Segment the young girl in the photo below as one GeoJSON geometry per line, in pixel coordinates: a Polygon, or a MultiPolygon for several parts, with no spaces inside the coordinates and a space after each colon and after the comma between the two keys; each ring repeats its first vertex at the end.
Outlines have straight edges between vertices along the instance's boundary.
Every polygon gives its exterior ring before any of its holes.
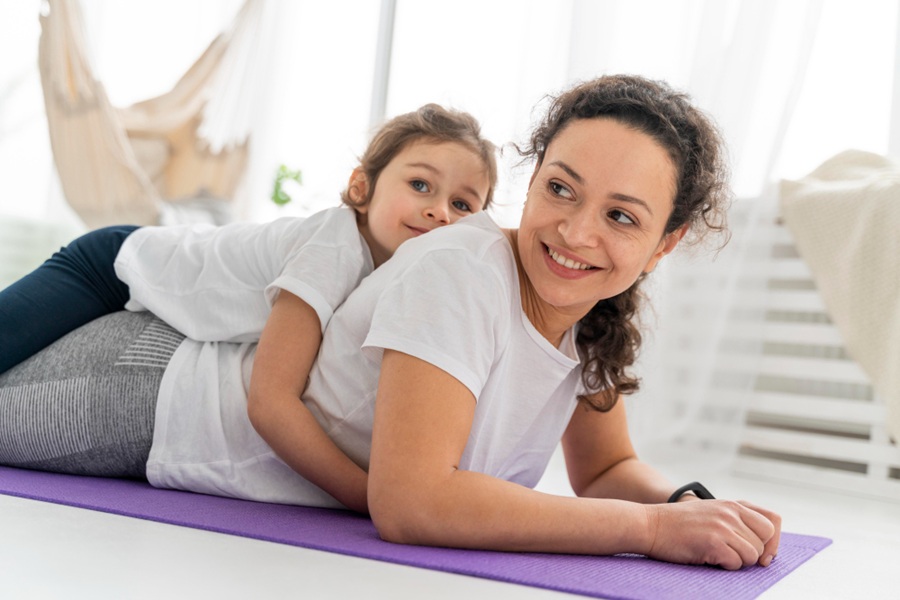
{"type": "MultiPolygon", "coordinates": [[[[307,475],[328,491],[332,473],[342,474],[341,483],[365,475],[337,451],[298,400],[328,319],[360,280],[385,261],[405,241],[489,206],[496,177],[494,146],[481,137],[478,122],[469,115],[431,104],[388,121],[374,136],[342,195],[344,206],[322,211],[307,219],[285,218],[266,224],[234,224],[225,226],[111,227],[91,232],[64,248],[33,273],[0,292],[0,373],[71,331],[103,315],[122,310],[149,311],[179,333],[200,341],[260,341],[260,353],[251,382],[252,413],[260,433],[275,448],[296,448],[278,437],[267,439],[270,420],[299,413],[300,428],[291,433],[311,444],[307,453],[288,452],[287,462],[301,471],[322,443],[329,458],[314,462],[325,469],[307,475]]],[[[168,340],[178,340],[177,333],[156,324],[156,336],[148,332],[140,355],[147,364],[166,364],[168,340]]],[[[348,498],[341,489],[334,494],[348,506],[364,510],[364,498],[348,498]]]]}
{"type": "Polygon", "coordinates": [[[387,122],[374,136],[341,195],[344,206],[322,211],[307,219],[283,218],[267,224],[240,223],[219,227],[205,225],[158,227],[113,226],[90,232],[63,248],[34,272],[0,291],[0,374],[76,328],[100,316],[120,310],[148,310],[185,335],[201,341],[257,341],[280,289],[302,297],[315,308],[323,330],[332,312],[363,277],[386,260],[404,240],[488,207],[497,175],[493,144],[481,138],[478,122],[470,115],[431,104],[387,122]],[[381,177],[392,179],[376,188],[381,177]]]}

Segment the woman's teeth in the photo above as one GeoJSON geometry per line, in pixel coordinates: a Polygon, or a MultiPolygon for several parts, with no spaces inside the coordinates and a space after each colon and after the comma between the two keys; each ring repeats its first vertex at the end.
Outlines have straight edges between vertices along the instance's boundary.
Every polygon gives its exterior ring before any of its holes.
{"type": "Polygon", "coordinates": [[[547,250],[551,258],[557,263],[567,268],[577,270],[588,270],[594,268],[590,265],[584,264],[562,256],[548,247],[547,250]]]}

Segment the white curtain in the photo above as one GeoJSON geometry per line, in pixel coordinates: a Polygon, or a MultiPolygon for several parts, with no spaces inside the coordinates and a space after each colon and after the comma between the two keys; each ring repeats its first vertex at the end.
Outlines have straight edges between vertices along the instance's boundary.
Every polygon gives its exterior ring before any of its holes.
{"type": "MultiPolygon", "coordinates": [[[[474,113],[495,142],[523,141],[544,96],[601,73],[629,72],[666,80],[690,93],[721,125],[730,148],[737,201],[731,215],[735,238],[712,262],[702,249],[665,262],[651,280],[655,311],[645,315],[652,328],[639,366],[645,389],[627,401],[639,450],[650,457],[674,457],[673,448],[709,449],[725,463],[737,442],[758,344],[747,334],[740,343],[728,332],[753,332],[763,287],[758,254],[766,245],[757,224],[774,216],[773,184],[781,177],[800,177],[830,156],[849,147],[886,153],[893,91],[894,149],[900,120],[900,80],[893,59],[900,51],[897,3],[836,0],[464,0],[397,0],[386,104],[387,117],[436,101],[474,113]]],[[[276,63],[269,65],[268,104],[254,126],[255,154],[243,196],[245,218],[268,219],[284,214],[303,214],[338,203],[338,193],[367,141],[380,3],[365,0],[287,2],[272,0],[278,6],[276,63]],[[302,170],[304,182],[292,204],[282,210],[267,200],[273,170],[281,163],[302,170]]],[[[94,0],[85,9],[101,74],[114,102],[124,104],[166,89],[229,18],[237,5],[206,0],[119,3],[94,0]],[[157,90],[136,89],[148,83],[151,65],[138,65],[140,44],[175,46],[186,38],[196,50],[184,49],[157,90]],[[170,25],[125,21],[123,14],[140,10],[145,16],[168,11],[170,25]],[[132,40],[133,59],[114,56],[132,40]]],[[[66,211],[58,199],[41,118],[35,61],[40,0],[0,0],[0,181],[14,189],[0,192],[0,214],[16,211],[51,218],[66,211]]],[[[507,145],[494,215],[502,225],[517,223],[530,170],[507,145]]]]}

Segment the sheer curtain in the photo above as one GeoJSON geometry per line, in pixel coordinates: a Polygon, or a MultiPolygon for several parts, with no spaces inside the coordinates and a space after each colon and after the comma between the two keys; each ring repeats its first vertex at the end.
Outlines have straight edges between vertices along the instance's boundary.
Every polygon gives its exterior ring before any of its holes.
{"type": "MultiPolygon", "coordinates": [[[[237,93],[261,96],[259,109],[241,117],[250,123],[251,160],[235,202],[238,219],[265,220],[288,214],[306,214],[339,201],[338,194],[366,140],[378,10],[378,4],[367,0],[343,0],[336,2],[265,0],[266,21],[259,34],[265,54],[253,57],[255,80],[237,93]],[[295,202],[281,209],[269,200],[275,173],[280,163],[303,171],[303,187],[291,190],[295,202]]],[[[115,106],[125,106],[167,91],[233,17],[242,4],[241,0],[175,0],[120,2],[93,0],[81,3],[92,66],[115,106]]],[[[0,217],[66,223],[75,231],[84,227],[68,207],[59,188],[49,144],[37,60],[42,0],[0,0],[0,118],[0,217]]]]}
{"type": "MultiPolygon", "coordinates": [[[[763,290],[759,254],[766,245],[759,224],[774,217],[773,184],[781,177],[801,177],[830,156],[849,147],[886,153],[893,109],[893,149],[900,149],[900,79],[893,61],[900,52],[898,2],[826,0],[474,0],[397,0],[385,111],[387,118],[433,101],[470,111],[481,120],[486,134],[498,144],[523,141],[546,95],[602,73],[629,72],[666,80],[689,93],[720,124],[730,148],[737,201],[732,212],[733,240],[714,260],[700,247],[665,262],[648,282],[654,308],[645,315],[649,332],[639,367],[645,387],[627,402],[639,449],[650,458],[680,456],[672,449],[685,447],[690,455],[705,449],[724,463],[737,444],[758,345],[749,334],[739,342],[729,332],[754,332],[763,290]]],[[[323,2],[270,0],[280,16],[270,32],[275,45],[265,103],[251,132],[255,156],[242,195],[242,218],[264,220],[287,214],[305,214],[338,203],[338,194],[368,138],[380,5],[370,0],[323,2]],[[268,200],[273,172],[279,163],[303,170],[303,186],[292,191],[296,201],[281,209],[268,200]]],[[[85,9],[99,71],[115,103],[127,104],[169,87],[235,11],[240,1],[170,0],[166,2],[89,2],[85,9]],[[172,49],[165,65],[141,63],[143,45],[172,49]]],[[[0,182],[0,212],[58,220],[68,212],[54,181],[35,64],[40,0],[0,0],[0,182]]],[[[516,224],[530,171],[507,144],[494,216],[503,226],[516,224]]]]}

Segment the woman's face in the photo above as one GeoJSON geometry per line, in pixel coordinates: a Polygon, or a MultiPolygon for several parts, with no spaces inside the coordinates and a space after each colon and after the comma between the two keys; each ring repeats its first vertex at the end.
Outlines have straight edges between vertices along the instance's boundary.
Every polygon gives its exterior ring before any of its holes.
{"type": "Polygon", "coordinates": [[[532,177],[517,240],[522,265],[534,290],[542,302],[579,318],[599,301],[619,294],[631,286],[642,272],[650,272],[665,254],[672,250],[684,231],[664,236],[664,229],[672,208],[676,184],[675,168],[666,150],[651,137],[610,118],[573,120],[552,141],[532,177]]]}

